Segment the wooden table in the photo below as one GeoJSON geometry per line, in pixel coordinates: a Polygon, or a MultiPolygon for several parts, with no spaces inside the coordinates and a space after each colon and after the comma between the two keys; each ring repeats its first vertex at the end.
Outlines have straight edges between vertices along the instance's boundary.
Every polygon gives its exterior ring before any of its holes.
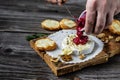
{"type": "MultiPolygon", "coordinates": [[[[25,38],[27,35],[31,35],[35,33],[52,33],[54,32],[43,30],[40,26],[40,22],[44,20],[45,19],[50,18],[60,20],[63,18],[68,18],[73,19],[67,12],[65,8],[62,6],[60,7],[56,5],[49,4],[43,0],[0,0],[0,80],[120,80],[120,56],[116,56],[110,59],[108,63],[103,64],[86,68],[82,69],[82,70],[59,77],[56,77],[52,72],[45,62],[39,57],[34,50],[30,48],[29,43],[25,38]]],[[[78,16],[85,8],[85,1],[83,0],[69,0],[66,4],[70,10],[71,10],[73,15],[78,16]]],[[[120,20],[120,16],[118,14],[117,18],[120,20]]]]}

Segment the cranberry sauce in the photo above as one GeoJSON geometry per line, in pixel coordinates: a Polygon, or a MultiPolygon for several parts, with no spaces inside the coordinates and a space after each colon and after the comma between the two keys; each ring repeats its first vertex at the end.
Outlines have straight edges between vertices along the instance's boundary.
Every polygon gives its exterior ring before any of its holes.
{"type": "Polygon", "coordinates": [[[86,13],[87,12],[83,12],[81,16],[76,20],[77,25],[76,29],[77,31],[76,35],[77,33],[77,37],[74,38],[73,41],[76,45],[82,44],[82,45],[86,44],[88,40],[88,36],[84,36],[83,33],[82,29],[83,29],[85,25],[86,13]]]}

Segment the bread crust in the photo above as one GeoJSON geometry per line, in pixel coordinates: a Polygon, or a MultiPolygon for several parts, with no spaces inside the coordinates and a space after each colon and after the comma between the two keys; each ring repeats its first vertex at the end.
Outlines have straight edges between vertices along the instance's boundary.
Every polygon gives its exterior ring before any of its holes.
{"type": "Polygon", "coordinates": [[[120,21],[118,20],[113,20],[112,24],[109,26],[109,29],[112,33],[120,35],[120,31],[119,31],[115,28],[116,24],[115,26],[116,23],[119,27],[120,29],[120,21]]]}
{"type": "Polygon", "coordinates": [[[41,26],[43,29],[50,30],[50,31],[59,30],[62,28],[60,27],[59,21],[56,20],[52,20],[52,19],[47,19],[41,22],[41,26]],[[52,26],[49,26],[49,24],[51,20],[51,24],[52,24],[52,26]],[[54,21],[54,23],[52,23],[54,21]],[[56,23],[54,24],[54,23],[56,23]]]}
{"type": "MultiPolygon", "coordinates": [[[[54,41],[48,38],[41,38],[41,39],[36,40],[34,45],[36,49],[40,50],[41,51],[48,51],[56,49],[57,45],[54,41]],[[38,45],[38,41],[42,41],[41,40],[45,41],[47,39],[48,41],[52,41],[53,43],[52,42],[50,46],[49,44],[45,46],[36,46],[38,45]]],[[[45,43],[46,43],[47,42],[45,42],[45,43]]],[[[43,44],[44,44],[44,43],[43,42],[43,44]]],[[[39,43],[39,45],[40,45],[40,44],[39,43]]]]}
{"type": "Polygon", "coordinates": [[[63,19],[60,21],[60,25],[62,29],[68,29],[75,28],[77,24],[73,21],[69,19],[63,19]],[[68,25],[64,23],[69,23],[73,25],[71,28],[69,25],[68,25]]]}

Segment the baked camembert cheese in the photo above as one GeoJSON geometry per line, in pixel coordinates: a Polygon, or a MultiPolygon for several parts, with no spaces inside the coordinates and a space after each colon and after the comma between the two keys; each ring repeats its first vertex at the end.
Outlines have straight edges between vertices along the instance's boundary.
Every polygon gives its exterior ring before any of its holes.
{"type": "Polygon", "coordinates": [[[63,55],[68,54],[66,55],[72,54],[79,55],[83,53],[84,54],[89,54],[93,51],[94,45],[94,41],[93,40],[89,38],[88,42],[86,44],[82,45],[83,44],[76,45],[73,41],[73,39],[78,35],[72,34],[70,35],[68,35],[62,42],[62,48],[64,49],[61,54],[63,55]],[[65,52],[68,51],[70,52],[65,52]]]}

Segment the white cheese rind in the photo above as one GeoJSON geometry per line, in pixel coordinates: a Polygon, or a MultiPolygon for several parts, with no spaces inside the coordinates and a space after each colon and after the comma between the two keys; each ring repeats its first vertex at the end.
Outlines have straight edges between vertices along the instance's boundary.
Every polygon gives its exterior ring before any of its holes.
{"type": "Polygon", "coordinates": [[[88,36],[88,42],[86,44],[82,45],[81,44],[77,45],[73,42],[73,40],[76,36],[77,35],[73,34],[68,36],[62,41],[62,48],[64,49],[65,48],[69,48],[73,51],[74,51],[75,56],[76,55],[80,55],[81,53],[84,54],[90,54],[93,50],[95,43],[91,38],[92,37],[88,36]]]}

